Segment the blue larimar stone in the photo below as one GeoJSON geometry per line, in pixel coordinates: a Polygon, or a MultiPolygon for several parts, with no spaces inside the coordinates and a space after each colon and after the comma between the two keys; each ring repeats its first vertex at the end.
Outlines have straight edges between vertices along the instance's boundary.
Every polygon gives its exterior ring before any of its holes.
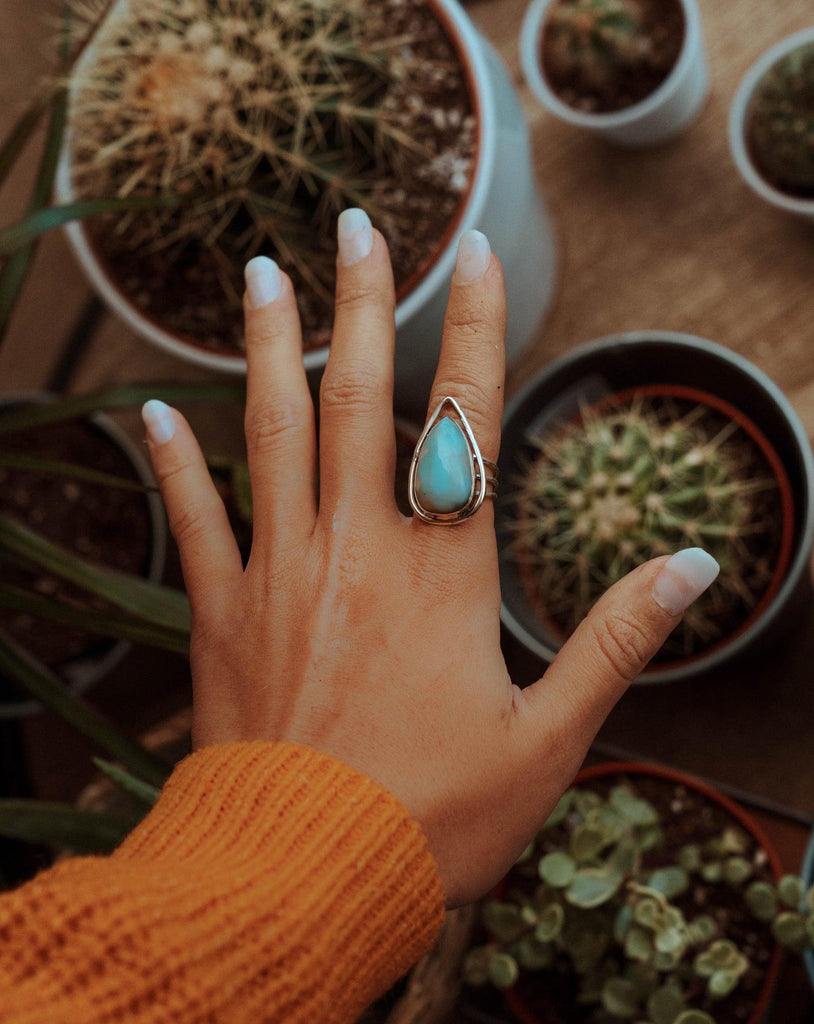
{"type": "Polygon", "coordinates": [[[431,429],[425,440],[416,466],[415,479],[415,492],[422,508],[434,513],[449,513],[457,511],[467,504],[473,489],[474,477],[471,452],[465,434],[459,425],[448,417],[442,417],[431,429]]]}

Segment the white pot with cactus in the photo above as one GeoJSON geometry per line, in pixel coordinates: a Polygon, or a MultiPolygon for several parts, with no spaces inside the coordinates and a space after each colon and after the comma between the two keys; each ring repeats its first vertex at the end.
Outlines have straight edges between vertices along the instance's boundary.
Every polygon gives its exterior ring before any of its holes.
{"type": "Polygon", "coordinates": [[[70,82],[69,122],[56,184],[59,201],[162,196],[168,204],[70,224],[69,237],[93,285],[139,334],[183,358],[221,371],[244,372],[240,318],[241,270],[246,260],[259,252],[273,256],[295,279],[305,328],[305,363],[314,370],[324,365],[331,323],[336,217],[346,206],[363,206],[390,242],[397,282],[398,372],[401,389],[425,388],[437,353],[446,288],[453,269],[457,235],[468,228],[483,229],[506,266],[510,292],[509,355],[523,346],[538,325],[551,294],[555,254],[546,214],[534,185],[527,129],[504,67],[455,0],[294,0],[262,6],[243,0],[229,0],[214,11],[204,0],[116,1],[75,65],[70,82]]]}
{"type": "Polygon", "coordinates": [[[517,641],[548,662],[602,593],[619,578],[649,558],[691,547],[705,548],[720,562],[721,574],[704,598],[695,603],[638,681],[665,682],[704,673],[789,631],[810,590],[808,564],[814,531],[814,461],[805,431],[779,388],[747,360],[703,339],[670,332],[654,331],[612,336],[583,347],[550,365],[512,400],[506,412],[500,461],[501,479],[510,483],[497,499],[503,623],[517,641]]]}
{"type": "Polygon", "coordinates": [[[537,99],[555,116],[571,124],[591,130],[613,142],[627,147],[643,147],[668,141],[685,129],[699,115],[709,91],[709,70],[704,44],[701,18],[696,0],[531,0],[521,30],[520,53],[524,75],[537,99]]]}
{"type": "Polygon", "coordinates": [[[808,28],[783,39],[764,53],[743,77],[731,106],[729,122],[729,140],[733,159],[745,182],[765,201],[785,211],[814,220],[814,28],[808,28]]]}

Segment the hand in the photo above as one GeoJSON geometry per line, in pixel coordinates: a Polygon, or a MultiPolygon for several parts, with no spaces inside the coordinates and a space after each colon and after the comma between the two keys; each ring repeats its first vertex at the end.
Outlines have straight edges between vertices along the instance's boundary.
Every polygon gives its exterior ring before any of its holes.
{"type": "MultiPolygon", "coordinates": [[[[394,288],[386,244],[359,210],[340,217],[336,315],[330,354],[320,390],[320,450],[302,361],[300,328],[292,285],[269,259],[248,264],[245,307],[248,371],[245,427],[254,503],[253,549],[245,572],[225,513],[191,430],[179,413],[153,401],[145,407],[150,449],[181,558],[193,615],[194,746],[243,740],[291,741],[324,750],[383,784],[423,827],[451,906],[479,898],[512,864],[571,780],[605,715],[677,624],[682,609],[711,582],[709,555],[677,556],[648,562],[612,588],[574,634],[541,680],[523,692],[511,684],[500,649],[498,564],[491,499],[468,521],[449,528],[403,517],[394,501],[395,447],[393,417],[394,288]]],[[[505,303],[501,268],[483,235],[468,233],[462,239],[449,299],[431,408],[446,394],[457,398],[487,459],[497,460],[503,392],[505,303]]]]}

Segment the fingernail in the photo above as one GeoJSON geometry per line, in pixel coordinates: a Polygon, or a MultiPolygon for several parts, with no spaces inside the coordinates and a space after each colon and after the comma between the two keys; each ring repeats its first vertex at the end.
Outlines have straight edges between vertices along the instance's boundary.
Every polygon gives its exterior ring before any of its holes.
{"type": "Polygon", "coordinates": [[[256,256],[246,264],[244,273],[249,307],[255,309],[260,308],[272,302],[278,297],[280,290],[280,271],[274,260],[264,256],[256,256]]]}
{"type": "Polygon", "coordinates": [[[142,408],[142,416],[149,438],[154,444],[161,445],[171,440],[175,433],[175,422],[172,409],[162,401],[153,399],[146,402],[142,408]]]}
{"type": "Polygon", "coordinates": [[[695,547],[679,551],[668,560],[657,577],[653,586],[652,595],[656,602],[671,615],[679,615],[708,588],[718,575],[720,570],[718,562],[709,554],[701,548],[695,547]]]}
{"type": "Polygon", "coordinates": [[[459,240],[453,281],[457,284],[471,284],[481,279],[489,266],[491,257],[491,249],[488,239],[482,232],[475,230],[468,230],[462,234],[459,240]]]}
{"type": "Polygon", "coordinates": [[[339,260],[342,265],[347,266],[354,264],[364,258],[371,252],[373,244],[373,235],[371,222],[367,214],[361,208],[350,208],[343,211],[339,216],[337,229],[338,237],[339,260]]]}

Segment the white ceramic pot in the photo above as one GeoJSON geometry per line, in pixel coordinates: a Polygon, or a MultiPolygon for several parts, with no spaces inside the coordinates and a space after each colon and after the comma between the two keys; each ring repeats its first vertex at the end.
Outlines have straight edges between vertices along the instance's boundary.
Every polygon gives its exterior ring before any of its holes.
{"type": "Polygon", "coordinates": [[[520,54],[524,75],[535,96],[552,114],[573,125],[589,129],[615,143],[632,148],[646,147],[668,141],[685,129],[699,114],[709,93],[709,70],[703,37],[701,18],[696,0],[680,0],[685,20],[685,33],[682,49],[671,72],[658,88],[643,100],[622,110],[606,113],[588,113],[569,106],[554,93],[544,76],[541,65],[542,33],[547,10],[555,0],[532,0],[523,21],[520,40],[520,54]]]}
{"type": "Polygon", "coordinates": [[[730,108],[729,123],[729,139],[730,149],[737,168],[745,181],[762,199],[781,209],[814,220],[814,199],[793,196],[780,190],[767,181],[754,165],[749,154],[746,137],[749,111],[755,89],[765,74],[788,53],[802,45],[814,43],[814,26],[788,36],[763,53],[742,78],[730,108]]]}
{"type": "MultiPolygon", "coordinates": [[[[113,670],[131,649],[131,642],[123,640],[112,640],[100,650],[76,657],[61,667],[60,674],[74,694],[81,694],[113,670]]],[[[150,549],[144,576],[150,582],[161,582],[165,565],[168,533],[162,500],[156,491],[148,491],[144,496],[147,503],[150,522],[150,549]]],[[[102,413],[93,413],[86,420],[108,438],[112,444],[120,449],[131,464],[139,480],[146,485],[152,486],[156,483],[151,468],[143,452],[143,446],[138,445],[109,417],[102,413]]],[[[42,705],[36,700],[22,699],[18,701],[0,702],[0,719],[15,719],[25,717],[42,710],[42,705]]],[[[52,401],[54,396],[45,392],[30,392],[23,391],[0,395],[0,408],[14,404],[35,402],[39,403],[52,401]]]]}
{"type": "MultiPolygon", "coordinates": [[[[408,414],[418,414],[422,421],[439,350],[444,308],[460,233],[473,227],[486,233],[505,270],[508,298],[507,357],[513,359],[534,335],[550,302],[554,284],[556,259],[555,246],[548,216],[534,179],[529,136],[522,110],[505,68],[493,48],[482,38],[457,0],[431,0],[467,65],[479,122],[478,155],[472,186],[454,233],[427,274],[396,307],[397,340],[396,367],[397,406],[408,414]]],[[[167,331],[141,313],[106,272],[95,255],[81,222],[66,227],[68,238],[90,282],[111,308],[140,336],[180,358],[217,371],[244,374],[247,367],[244,357],[212,352],[167,331]]],[[[72,201],[69,130],[57,169],[56,190],[59,202],[72,201]]],[[[319,374],[327,359],[327,346],[304,353],[305,368],[319,374]]],[[[92,43],[82,59],[93,57],[92,43]]]]}

